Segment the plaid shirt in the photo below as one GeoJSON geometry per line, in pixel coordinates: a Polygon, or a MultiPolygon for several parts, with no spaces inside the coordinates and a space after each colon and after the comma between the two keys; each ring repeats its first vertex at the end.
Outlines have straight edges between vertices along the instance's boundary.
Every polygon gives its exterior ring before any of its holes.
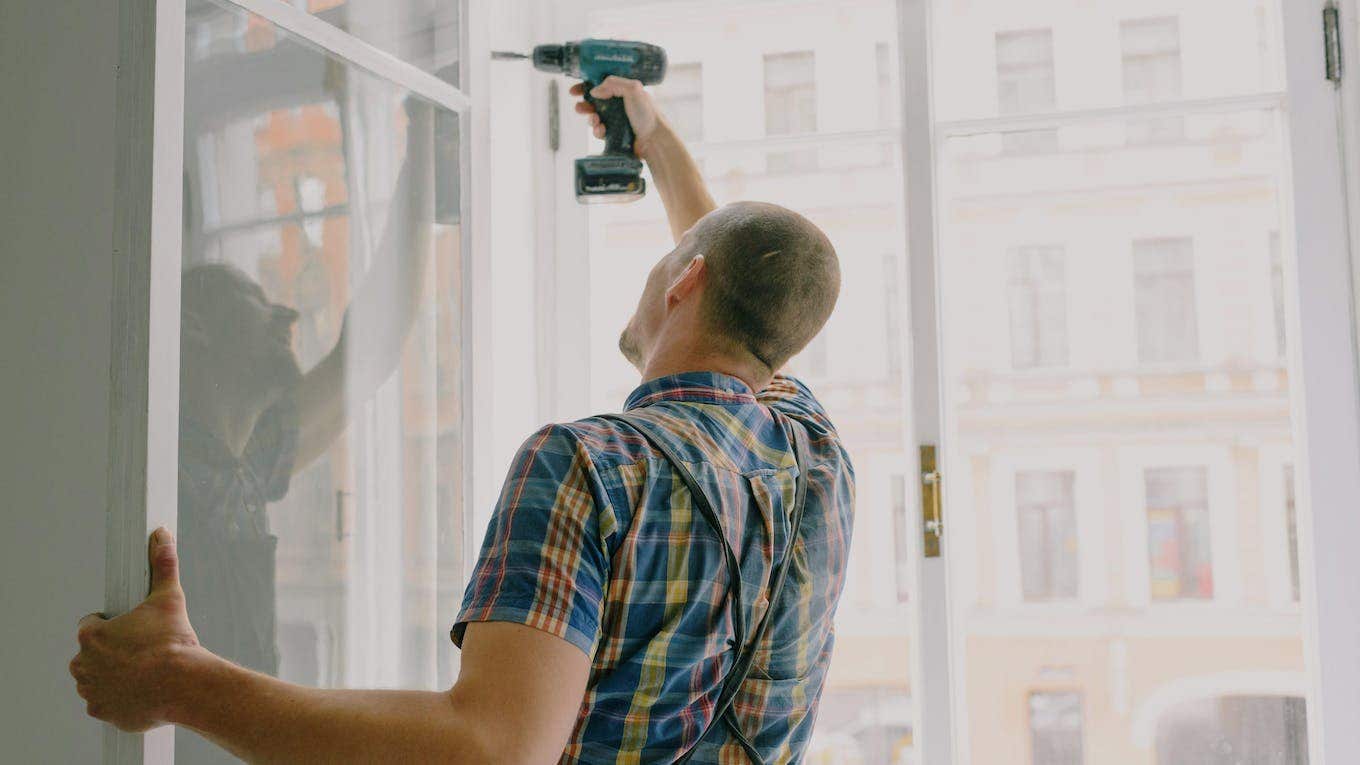
{"type": "MultiPolygon", "coordinates": [[[[656,763],[676,760],[712,722],[713,709],[736,652],[722,543],[693,508],[684,484],[666,460],[633,429],[612,421],[591,418],[548,426],[529,437],[514,459],[452,634],[458,644],[469,621],[507,621],[525,624],[565,639],[590,656],[592,664],[583,704],[561,763],[656,763]]],[[[787,581],[767,635],[733,706],[739,725],[769,763],[799,760],[809,740],[834,641],[833,616],[844,582],[852,522],[853,470],[833,425],[811,392],[798,381],[781,376],[757,396],[737,378],[710,372],[689,372],[648,381],[630,394],[625,409],[671,441],[713,501],[740,562],[749,634],[769,607],[767,586],[773,564],[786,554],[797,467],[793,447],[770,410],[785,414],[807,430],[812,454],[806,510],[787,581]]],[[[695,763],[745,763],[745,755],[720,722],[694,755],[695,763]]]]}

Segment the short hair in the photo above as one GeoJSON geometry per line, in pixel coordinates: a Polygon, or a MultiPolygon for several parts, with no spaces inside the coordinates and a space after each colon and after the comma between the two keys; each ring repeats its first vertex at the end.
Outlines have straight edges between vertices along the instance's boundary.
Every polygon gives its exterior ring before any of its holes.
{"type": "Polygon", "coordinates": [[[708,278],[702,308],[714,331],[750,353],[774,372],[805,347],[821,330],[834,308],[840,289],[839,260],[829,239],[817,226],[796,212],[774,204],[751,202],[729,204],[697,225],[693,252],[704,256],[708,278]]]}
{"type": "Polygon", "coordinates": [[[202,262],[188,267],[181,273],[181,313],[192,313],[202,316],[210,316],[221,310],[228,302],[231,296],[241,289],[243,285],[254,285],[254,280],[238,267],[224,262],[202,262]]]}

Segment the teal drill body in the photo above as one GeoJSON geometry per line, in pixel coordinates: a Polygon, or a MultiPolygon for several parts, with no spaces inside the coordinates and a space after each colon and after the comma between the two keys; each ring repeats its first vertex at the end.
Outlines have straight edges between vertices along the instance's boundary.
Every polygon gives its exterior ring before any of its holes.
{"type": "Polygon", "coordinates": [[[586,83],[585,100],[594,107],[606,131],[604,153],[576,159],[575,167],[577,200],[584,203],[633,201],[645,195],[645,181],[641,176],[642,164],[633,151],[633,132],[625,112],[621,98],[597,99],[589,94],[590,89],[611,75],[637,80],[646,85],[660,83],[665,75],[667,60],[663,48],[643,42],[591,39],[558,44],[536,46],[532,55],[533,65],[542,71],[557,72],[581,79],[586,83]]]}

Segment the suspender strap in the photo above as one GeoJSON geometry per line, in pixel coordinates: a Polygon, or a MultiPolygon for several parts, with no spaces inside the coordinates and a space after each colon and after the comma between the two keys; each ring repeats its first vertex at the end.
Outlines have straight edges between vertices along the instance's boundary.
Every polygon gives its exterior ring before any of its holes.
{"type": "Polygon", "coordinates": [[[772,410],[795,446],[795,456],[798,467],[790,529],[783,558],[775,563],[771,571],[767,609],[750,640],[745,639],[746,628],[739,561],[724,531],[722,522],[702,487],[672,446],[656,434],[654,426],[640,419],[621,415],[602,415],[601,418],[626,423],[638,432],[669,461],[690,492],[693,504],[720,539],[729,576],[729,597],[732,603],[734,634],[737,654],[722,684],[711,723],[676,763],[687,763],[716,722],[722,721],[753,763],[762,764],[760,753],[741,730],[731,709],[735,698],[751,670],[757,649],[768,633],[776,605],[785,583],[804,514],[808,481],[807,472],[811,462],[806,432],[802,426],[772,410]]]}

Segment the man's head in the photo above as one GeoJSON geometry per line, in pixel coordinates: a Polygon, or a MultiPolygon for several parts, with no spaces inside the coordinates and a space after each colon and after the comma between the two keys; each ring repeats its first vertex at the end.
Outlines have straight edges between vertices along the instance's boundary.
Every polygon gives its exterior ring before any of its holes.
{"type": "Polygon", "coordinates": [[[271,397],[298,381],[301,373],[291,345],[292,327],[299,315],[290,308],[271,302],[257,283],[240,270],[228,264],[211,263],[193,266],[182,273],[181,324],[181,365],[204,373],[218,391],[244,397],[271,397]]]}
{"type": "Polygon", "coordinates": [[[767,375],[777,371],[818,333],[833,310],[840,288],[839,263],[834,249],[825,234],[803,216],[775,204],[739,201],[705,215],[688,230],[674,249],[660,260],[649,275],[637,309],[619,340],[620,351],[644,374],[649,361],[669,346],[703,349],[706,353],[755,363],[754,367],[767,375]]]}

